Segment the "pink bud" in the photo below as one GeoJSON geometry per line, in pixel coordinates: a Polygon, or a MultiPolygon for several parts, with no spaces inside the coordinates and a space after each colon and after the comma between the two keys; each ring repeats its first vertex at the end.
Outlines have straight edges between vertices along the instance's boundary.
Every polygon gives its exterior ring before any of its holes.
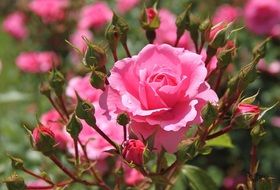
{"type": "Polygon", "coordinates": [[[53,139],[55,138],[55,134],[52,132],[50,128],[46,127],[41,124],[40,124],[33,130],[33,134],[32,134],[35,145],[36,147],[36,144],[40,143],[41,139],[41,135],[51,137],[49,138],[53,139]]]}
{"type": "Polygon", "coordinates": [[[124,148],[122,154],[125,159],[129,162],[133,162],[134,164],[141,165],[143,162],[143,155],[145,147],[145,146],[142,141],[133,139],[129,139],[131,140],[126,141],[124,145],[124,148]]]}
{"type": "Polygon", "coordinates": [[[237,105],[236,113],[235,111],[236,116],[245,115],[250,115],[254,116],[255,119],[259,116],[260,112],[261,111],[259,107],[255,105],[243,103],[239,103],[238,107],[237,105]]]}
{"type": "Polygon", "coordinates": [[[209,35],[209,42],[213,41],[218,33],[226,27],[227,27],[228,24],[225,22],[221,22],[212,27],[209,35]]]}
{"type": "Polygon", "coordinates": [[[156,16],[157,15],[157,11],[153,8],[148,8],[146,9],[147,21],[149,23],[151,23],[156,16]]]}

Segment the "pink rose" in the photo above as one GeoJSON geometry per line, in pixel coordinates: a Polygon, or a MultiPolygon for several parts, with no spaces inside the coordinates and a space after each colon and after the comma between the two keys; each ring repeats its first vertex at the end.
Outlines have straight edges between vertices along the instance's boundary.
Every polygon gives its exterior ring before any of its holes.
{"type": "MultiPolygon", "coordinates": [[[[140,124],[132,129],[141,134],[146,132],[145,126],[148,124],[151,130],[157,129],[159,133],[159,142],[166,141],[162,136],[171,134],[178,133],[178,136],[189,128],[192,124],[198,124],[202,122],[201,113],[201,109],[208,101],[213,102],[217,102],[218,98],[215,92],[211,90],[209,85],[205,80],[207,74],[207,70],[201,56],[195,53],[179,48],[175,48],[166,44],[160,45],[147,45],[138,55],[118,61],[111,70],[111,76],[109,77],[110,89],[103,94],[101,100],[101,106],[112,111],[120,110],[125,111],[129,114],[131,119],[140,124]],[[107,102],[106,106],[103,105],[107,102]]],[[[175,151],[177,146],[168,147],[169,152],[175,151]]],[[[170,144],[178,138],[169,140],[170,144]]],[[[156,146],[160,148],[160,145],[154,145],[156,146]]]]}
{"type": "MultiPolygon", "coordinates": [[[[161,9],[159,12],[160,22],[160,26],[156,31],[156,38],[154,42],[156,44],[161,44],[166,43],[172,45],[174,45],[177,37],[176,31],[177,31],[176,25],[175,23],[176,19],[175,17],[169,10],[165,9],[161,9]]],[[[190,50],[194,48],[193,43],[188,32],[185,32],[185,33],[181,38],[179,42],[178,47],[183,47],[190,50]]]]}
{"type": "Polygon", "coordinates": [[[133,8],[138,4],[140,0],[116,0],[117,5],[115,6],[117,6],[117,10],[121,13],[125,13],[132,9],[133,8]]]}
{"type": "Polygon", "coordinates": [[[127,185],[134,186],[136,185],[144,180],[144,176],[137,170],[133,168],[128,167],[127,165],[123,164],[124,172],[124,180],[127,185]]]}
{"type": "Polygon", "coordinates": [[[22,71],[32,73],[39,73],[46,72],[50,70],[55,66],[59,65],[60,61],[58,57],[55,53],[50,51],[45,51],[47,52],[23,52],[18,56],[16,60],[16,64],[22,71]]]}
{"type": "Polygon", "coordinates": [[[34,12],[37,16],[41,17],[44,23],[50,23],[63,20],[65,17],[65,13],[69,3],[68,0],[32,0],[29,4],[29,6],[30,10],[34,12]]]}
{"type": "Polygon", "coordinates": [[[68,134],[65,129],[65,127],[59,114],[56,110],[50,110],[42,115],[40,120],[42,124],[51,130],[54,134],[55,141],[58,143],[59,148],[64,149],[66,148],[66,145],[69,140],[71,140],[71,138],[68,134]]]}
{"type": "Polygon", "coordinates": [[[260,0],[249,0],[245,8],[245,13],[244,13],[246,25],[248,29],[255,33],[259,35],[270,35],[274,26],[279,24],[280,22],[280,1],[278,0],[264,0],[266,1],[260,0]]]}
{"type": "Polygon", "coordinates": [[[54,139],[54,135],[55,136],[52,130],[51,130],[47,127],[46,127],[43,125],[39,124],[39,126],[38,126],[34,129],[32,133],[33,139],[35,144],[39,143],[41,139],[41,135],[45,136],[49,136],[50,138],[54,139]]]}
{"type": "Polygon", "coordinates": [[[263,59],[261,60],[260,60],[257,66],[259,70],[272,76],[278,76],[280,73],[280,61],[275,61],[271,62],[268,66],[263,59]]]}
{"type": "Polygon", "coordinates": [[[112,17],[113,13],[105,2],[96,2],[96,3],[83,7],[78,25],[79,28],[82,29],[95,28],[99,28],[105,25],[106,23],[112,19],[112,17]]]}
{"type": "Polygon", "coordinates": [[[133,139],[130,139],[124,143],[124,148],[122,154],[125,159],[129,162],[133,162],[134,164],[141,165],[143,164],[143,155],[145,148],[145,146],[142,141],[133,139]]]}
{"type": "Polygon", "coordinates": [[[102,90],[99,90],[92,87],[90,83],[90,78],[89,76],[81,77],[77,76],[79,77],[75,77],[70,80],[68,86],[66,90],[66,94],[70,97],[76,100],[76,96],[75,91],[78,92],[78,93],[81,98],[90,102],[97,102],[101,93],[102,93],[102,90]]]}
{"type": "Polygon", "coordinates": [[[21,12],[17,11],[8,15],[3,22],[3,30],[8,33],[15,38],[19,40],[21,40],[27,37],[27,33],[28,33],[26,26],[26,16],[21,12]]]}
{"type": "Polygon", "coordinates": [[[222,5],[223,6],[218,7],[213,17],[213,24],[218,24],[216,23],[223,22],[230,23],[236,20],[239,15],[238,9],[230,5],[226,4],[222,5]]]}

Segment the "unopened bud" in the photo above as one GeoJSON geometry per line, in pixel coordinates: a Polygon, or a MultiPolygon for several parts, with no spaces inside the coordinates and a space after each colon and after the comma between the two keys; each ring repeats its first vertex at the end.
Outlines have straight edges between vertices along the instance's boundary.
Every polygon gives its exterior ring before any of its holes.
{"type": "Polygon", "coordinates": [[[225,46],[227,41],[228,36],[228,30],[231,25],[227,23],[221,22],[211,28],[211,29],[208,41],[209,41],[211,46],[218,49],[220,47],[221,47],[225,46]]]}
{"type": "Polygon", "coordinates": [[[125,44],[127,40],[127,34],[129,30],[129,28],[128,24],[125,19],[119,16],[114,13],[112,23],[116,26],[118,27],[120,36],[120,40],[122,44],[125,44]]]}
{"type": "Polygon", "coordinates": [[[258,124],[254,126],[251,131],[250,134],[252,138],[252,142],[254,145],[258,145],[260,142],[264,137],[266,133],[263,127],[259,124],[258,124]]]}
{"type": "Polygon", "coordinates": [[[118,115],[117,118],[117,123],[122,126],[126,126],[130,121],[130,119],[128,115],[126,114],[128,113],[122,113],[118,115]]]}
{"type": "Polygon", "coordinates": [[[202,31],[202,36],[201,36],[203,40],[208,39],[210,34],[212,24],[211,23],[211,22],[209,18],[205,19],[199,26],[199,29],[201,33],[202,31]]]}
{"type": "Polygon", "coordinates": [[[118,43],[120,37],[120,33],[119,28],[112,24],[110,24],[107,28],[105,32],[105,36],[108,42],[109,46],[111,50],[111,51],[115,51],[117,49],[118,43]]]}
{"type": "Polygon", "coordinates": [[[218,115],[217,109],[210,103],[208,103],[202,110],[202,116],[204,124],[206,127],[210,126],[216,119],[218,115]]]}
{"type": "Polygon", "coordinates": [[[140,22],[143,29],[147,31],[153,31],[160,27],[160,21],[158,13],[156,9],[154,8],[144,8],[141,15],[140,22]]]}
{"type": "Polygon", "coordinates": [[[49,83],[51,87],[59,97],[61,95],[63,94],[63,87],[65,83],[65,81],[64,77],[62,73],[55,69],[49,74],[49,83]]]}
{"type": "Polygon", "coordinates": [[[32,134],[33,140],[33,146],[39,151],[46,155],[52,154],[53,150],[54,151],[56,143],[55,140],[55,135],[51,130],[50,128],[46,127],[39,123],[39,125],[34,129],[32,134]]]}
{"type": "Polygon", "coordinates": [[[41,89],[39,89],[41,94],[47,96],[45,97],[50,97],[51,95],[51,88],[48,83],[41,83],[40,88],[41,89]]]}
{"type": "Polygon", "coordinates": [[[90,82],[91,84],[94,88],[103,90],[105,87],[105,81],[107,76],[103,72],[97,71],[93,71],[90,78],[90,82]]]}
{"type": "Polygon", "coordinates": [[[23,164],[24,164],[22,159],[11,156],[9,156],[10,160],[11,160],[11,164],[14,169],[23,169],[23,164]]]}
{"type": "Polygon", "coordinates": [[[234,48],[230,49],[222,50],[219,54],[217,58],[218,60],[218,67],[221,69],[223,69],[227,67],[232,61],[233,56],[235,49],[234,48]]]}
{"type": "Polygon", "coordinates": [[[82,100],[80,96],[76,93],[77,99],[78,101],[77,106],[75,112],[78,118],[83,119],[91,126],[96,124],[96,120],[94,116],[95,111],[94,107],[91,103],[87,102],[84,100],[82,100]]]}
{"type": "Polygon", "coordinates": [[[142,165],[143,163],[143,156],[145,148],[145,146],[143,142],[139,140],[131,139],[124,143],[124,148],[122,152],[123,157],[125,158],[127,162],[131,162],[137,165],[142,165]]]}
{"type": "Polygon", "coordinates": [[[254,58],[257,58],[258,60],[264,58],[266,51],[266,46],[267,42],[271,39],[269,38],[265,40],[256,46],[253,50],[253,54],[254,58]]]}
{"type": "Polygon", "coordinates": [[[83,59],[83,63],[86,67],[90,68],[94,67],[95,68],[99,68],[105,66],[105,65],[107,61],[106,50],[102,47],[95,44],[88,44],[87,51],[86,49],[85,55],[83,59]]]}
{"type": "Polygon", "coordinates": [[[184,33],[186,29],[189,29],[190,21],[190,10],[191,6],[189,5],[185,10],[185,11],[180,14],[176,19],[177,33],[177,38],[180,38],[184,33]]]}
{"type": "Polygon", "coordinates": [[[245,121],[247,121],[248,125],[255,122],[258,118],[261,112],[260,107],[255,105],[243,103],[239,103],[234,113],[235,117],[243,116],[245,121]]]}
{"type": "Polygon", "coordinates": [[[69,122],[66,127],[66,130],[74,140],[77,140],[80,133],[82,129],[82,125],[78,119],[77,118],[75,114],[73,114],[69,122]]]}
{"type": "Polygon", "coordinates": [[[26,186],[23,178],[17,175],[18,174],[14,174],[12,175],[6,179],[5,179],[4,183],[5,182],[8,189],[9,190],[26,190],[26,186]]]}

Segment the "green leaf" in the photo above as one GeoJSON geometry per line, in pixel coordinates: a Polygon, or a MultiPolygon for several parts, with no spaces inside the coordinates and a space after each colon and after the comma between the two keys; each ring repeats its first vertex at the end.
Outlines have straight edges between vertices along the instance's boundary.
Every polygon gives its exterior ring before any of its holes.
{"type": "Polygon", "coordinates": [[[189,182],[189,184],[192,190],[218,190],[218,188],[217,186],[211,177],[203,170],[195,166],[185,165],[182,169],[182,173],[186,176],[189,182]]]}
{"type": "Polygon", "coordinates": [[[227,134],[223,134],[225,135],[222,135],[216,138],[206,141],[206,146],[218,147],[233,148],[234,148],[234,144],[233,146],[230,136],[227,134]]]}

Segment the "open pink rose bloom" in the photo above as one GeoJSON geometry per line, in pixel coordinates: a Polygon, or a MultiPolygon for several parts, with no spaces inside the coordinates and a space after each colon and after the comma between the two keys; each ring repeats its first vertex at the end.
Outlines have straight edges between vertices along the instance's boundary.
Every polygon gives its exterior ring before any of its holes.
{"type": "MultiPolygon", "coordinates": [[[[175,48],[166,44],[161,45],[148,45],[141,50],[138,55],[128,58],[116,62],[112,70],[109,79],[110,86],[102,97],[106,99],[107,107],[109,111],[118,112],[119,110],[126,111],[132,119],[130,130],[135,133],[146,138],[155,133],[155,149],[159,150],[163,147],[170,152],[176,151],[177,145],[184,137],[185,133],[191,125],[202,123],[201,112],[202,107],[208,102],[214,103],[218,101],[217,95],[209,86],[205,79],[207,75],[207,70],[201,56],[197,54],[181,48],[175,48]]],[[[104,106],[102,100],[100,106],[104,106]]]]}

